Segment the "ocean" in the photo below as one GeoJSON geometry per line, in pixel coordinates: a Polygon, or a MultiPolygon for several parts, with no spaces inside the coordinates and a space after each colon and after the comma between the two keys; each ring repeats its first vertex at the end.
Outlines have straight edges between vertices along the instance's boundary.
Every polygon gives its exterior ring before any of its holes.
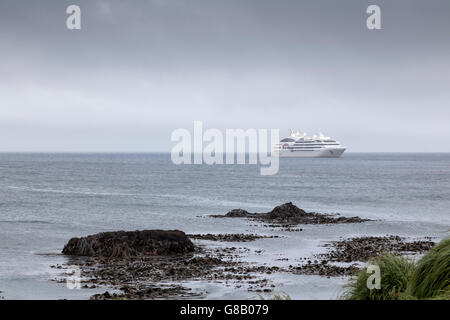
{"type": "MultiPolygon", "coordinates": [[[[88,154],[0,153],[0,295],[6,299],[86,299],[97,291],[93,289],[69,290],[64,283],[51,281],[63,271],[49,266],[67,262],[67,258],[59,253],[70,238],[111,230],[177,229],[190,233],[242,233],[281,234],[282,239],[262,239],[241,245],[251,248],[263,248],[263,254],[249,254],[245,259],[256,262],[277,264],[281,255],[289,257],[292,261],[324,250],[323,245],[328,241],[360,235],[382,235],[393,234],[413,238],[432,237],[437,241],[450,234],[450,154],[412,153],[348,153],[337,159],[280,159],[280,172],[273,176],[261,176],[257,165],[173,165],[168,154],[88,154]],[[240,219],[214,219],[206,216],[213,214],[224,214],[235,207],[254,212],[265,212],[284,202],[292,202],[304,210],[325,213],[339,213],[345,216],[357,216],[377,220],[361,224],[305,226],[302,232],[275,231],[240,219]]],[[[346,280],[287,274],[272,275],[276,291],[288,293],[292,298],[323,299],[336,298],[346,280]]],[[[251,298],[253,294],[244,289],[238,290],[216,284],[197,281],[188,284],[191,288],[202,290],[204,298],[251,298]]],[[[211,243],[211,247],[224,244],[211,243]]]]}

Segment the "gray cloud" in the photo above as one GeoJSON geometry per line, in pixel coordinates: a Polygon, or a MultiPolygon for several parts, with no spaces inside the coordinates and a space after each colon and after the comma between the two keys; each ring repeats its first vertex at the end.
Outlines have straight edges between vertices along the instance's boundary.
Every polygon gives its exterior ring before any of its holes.
{"type": "Polygon", "coordinates": [[[270,127],[283,129],[299,127],[308,132],[320,130],[337,138],[354,151],[450,151],[450,102],[450,25],[448,1],[307,1],[227,0],[79,1],[41,1],[5,0],[0,3],[0,133],[5,138],[0,141],[0,151],[170,151],[170,132],[177,127],[191,127],[194,120],[204,120],[207,127],[270,127]],[[65,28],[65,8],[74,2],[82,8],[82,31],[70,31],[65,28]],[[370,31],[365,28],[365,8],[376,2],[382,9],[382,30],[370,31]]]}

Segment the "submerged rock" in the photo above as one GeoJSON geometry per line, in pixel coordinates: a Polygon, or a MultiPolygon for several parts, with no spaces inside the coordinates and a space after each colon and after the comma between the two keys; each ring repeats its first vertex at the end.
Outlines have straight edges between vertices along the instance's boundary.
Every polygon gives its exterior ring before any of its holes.
{"type": "Polygon", "coordinates": [[[79,238],[73,238],[63,247],[62,254],[81,256],[110,257],[115,258],[124,258],[153,255],[165,255],[186,253],[194,251],[194,245],[183,231],[176,230],[145,230],[141,231],[128,231],[106,232],[79,238]]]}

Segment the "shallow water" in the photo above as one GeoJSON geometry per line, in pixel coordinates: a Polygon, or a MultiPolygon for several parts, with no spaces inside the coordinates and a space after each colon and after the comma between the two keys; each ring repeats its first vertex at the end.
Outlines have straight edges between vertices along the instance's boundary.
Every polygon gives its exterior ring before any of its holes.
{"type": "MultiPolygon", "coordinates": [[[[439,239],[449,234],[450,222],[450,154],[367,154],[347,153],[340,159],[281,159],[280,172],[274,176],[260,176],[258,166],[226,165],[218,166],[196,165],[172,165],[169,154],[0,154],[0,292],[0,296],[10,299],[88,298],[94,290],[68,290],[64,285],[49,280],[62,271],[49,266],[65,262],[66,258],[59,253],[69,238],[108,230],[163,229],[179,229],[191,233],[254,233],[283,235],[281,239],[262,239],[237,246],[265,249],[261,254],[250,254],[244,259],[274,265],[284,263],[276,260],[282,255],[289,257],[289,263],[295,263],[300,258],[325,249],[321,247],[326,241],[352,236],[396,234],[411,237],[431,236],[439,239]],[[289,201],[308,211],[354,215],[378,220],[369,223],[325,226],[304,226],[302,232],[279,232],[239,219],[213,219],[205,216],[211,214],[223,214],[234,208],[242,208],[249,211],[262,212],[289,201]]],[[[328,279],[319,277],[277,274],[271,276],[276,286],[275,291],[286,292],[294,298],[336,298],[345,278],[328,279]]],[[[192,283],[209,298],[250,298],[256,294],[215,284],[192,283]]]]}

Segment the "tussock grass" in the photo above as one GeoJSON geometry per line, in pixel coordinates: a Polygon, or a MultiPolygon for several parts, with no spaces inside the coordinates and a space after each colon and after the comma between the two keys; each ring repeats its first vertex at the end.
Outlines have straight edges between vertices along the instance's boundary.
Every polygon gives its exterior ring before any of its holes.
{"type": "Polygon", "coordinates": [[[373,273],[367,273],[367,267],[359,271],[350,281],[345,288],[346,290],[343,296],[344,299],[355,300],[395,300],[408,298],[402,293],[406,290],[409,281],[414,271],[414,264],[405,257],[397,256],[388,253],[371,260],[370,264],[379,266],[381,274],[381,289],[368,289],[367,280],[373,273]]]}
{"type": "Polygon", "coordinates": [[[367,267],[359,271],[349,282],[345,287],[345,291],[341,298],[352,300],[412,300],[419,299],[450,300],[450,238],[446,238],[434,247],[415,264],[404,257],[394,255],[387,253],[372,260],[370,264],[377,265],[380,267],[381,277],[381,289],[367,289],[367,279],[371,274],[367,272],[367,267]]]}
{"type": "Polygon", "coordinates": [[[263,295],[258,295],[259,300],[291,300],[291,296],[285,293],[275,293],[267,297],[261,296],[263,295]]]}
{"type": "Polygon", "coordinates": [[[450,300],[450,289],[445,290],[444,292],[432,297],[432,298],[429,299],[432,300],[450,300]]]}
{"type": "Polygon", "coordinates": [[[408,292],[412,295],[420,299],[450,299],[450,238],[448,238],[443,240],[429,251],[417,264],[414,272],[412,276],[408,292]]]}

